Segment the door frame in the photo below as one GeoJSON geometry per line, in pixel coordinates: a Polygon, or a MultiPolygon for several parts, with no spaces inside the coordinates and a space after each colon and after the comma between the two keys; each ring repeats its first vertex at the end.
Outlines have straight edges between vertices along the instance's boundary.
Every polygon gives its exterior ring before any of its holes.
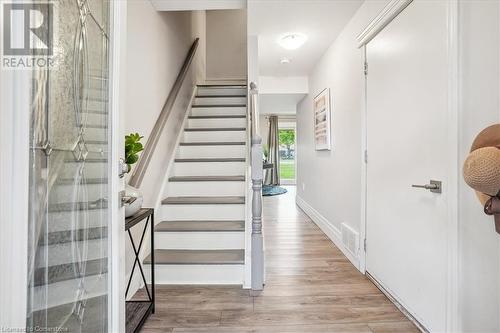
{"type": "MultiPolygon", "coordinates": [[[[0,69],[0,135],[3,152],[6,158],[0,159],[0,210],[1,214],[0,225],[0,265],[8,269],[9,274],[0,274],[0,293],[2,297],[0,304],[0,327],[22,328],[26,326],[28,257],[28,211],[29,189],[29,142],[30,78],[29,71],[21,70],[6,70],[0,69]]],[[[25,28],[19,24],[13,30],[13,39],[23,40],[22,32],[25,28]]],[[[0,23],[0,38],[3,38],[4,25],[0,23]]],[[[3,18],[3,6],[0,6],[0,14],[3,18]]],[[[3,39],[0,45],[3,55],[3,39]]]]}
{"type": "MultiPolygon", "coordinates": [[[[10,158],[0,159],[0,211],[2,216],[0,223],[0,265],[9,269],[9,274],[0,274],[0,293],[2,297],[0,304],[0,327],[26,328],[27,294],[27,284],[29,185],[30,87],[31,83],[30,70],[0,70],[0,137],[4,154],[10,158]]],[[[124,125],[119,110],[124,110],[125,103],[123,97],[126,93],[126,29],[127,7],[126,1],[110,1],[111,22],[110,57],[112,64],[110,71],[110,116],[108,120],[110,126],[109,137],[111,162],[109,168],[111,196],[109,202],[110,240],[108,250],[111,265],[108,280],[109,295],[108,310],[108,330],[114,332],[125,332],[125,262],[123,256],[125,250],[124,209],[119,206],[118,194],[124,187],[124,181],[118,178],[118,161],[124,154],[124,125]]],[[[23,38],[22,33],[24,26],[14,30],[14,38],[23,38]]],[[[3,35],[3,25],[0,25],[0,39],[3,35]]],[[[1,15],[4,7],[0,6],[1,15]]]]}
{"type": "MultiPolygon", "coordinates": [[[[297,167],[297,149],[295,148],[294,156],[294,160],[295,176],[293,180],[293,182],[288,182],[282,183],[279,185],[290,186],[296,186],[297,182],[297,173],[296,175],[297,167]]],[[[290,129],[294,131],[295,133],[295,141],[294,145],[296,148],[297,138],[297,133],[296,118],[293,119],[294,126],[288,126],[280,127],[280,119],[278,115],[278,133],[280,129],[290,129]]],[[[283,121],[283,123],[287,122],[287,120],[292,118],[286,118],[286,115],[283,121]]],[[[280,182],[284,181],[280,177],[280,182]]],[[[277,171],[280,172],[280,170],[277,171]]]]}
{"type": "MultiPolygon", "coordinates": [[[[458,0],[447,0],[447,31],[448,67],[448,96],[447,117],[448,159],[448,183],[444,189],[447,195],[447,276],[446,309],[446,331],[451,333],[459,330],[458,285],[459,262],[458,233],[458,192],[460,167],[458,150],[459,146],[459,63],[458,4],[458,0]]],[[[366,275],[366,255],[368,246],[367,223],[367,163],[369,163],[369,153],[367,149],[368,138],[367,131],[368,127],[367,118],[368,107],[367,102],[367,75],[364,73],[364,85],[362,99],[361,129],[362,127],[361,140],[362,144],[361,151],[362,160],[361,185],[361,212],[360,235],[361,244],[359,253],[360,271],[366,275]]],[[[365,73],[368,68],[368,61],[366,53],[366,45],[410,4],[415,0],[391,0],[357,37],[358,45],[362,52],[363,66],[365,73]]]]}
{"type": "Polygon", "coordinates": [[[109,145],[111,149],[111,161],[108,172],[111,185],[110,189],[112,194],[109,199],[110,228],[109,235],[111,240],[108,244],[108,252],[111,259],[111,273],[108,277],[108,288],[110,295],[108,305],[108,322],[110,326],[107,331],[114,332],[125,332],[126,316],[125,291],[126,287],[125,260],[125,231],[124,226],[125,214],[119,198],[119,192],[124,190],[125,184],[124,178],[119,177],[119,164],[120,158],[124,158],[124,138],[125,132],[124,117],[120,116],[126,108],[124,96],[126,96],[126,71],[127,19],[127,1],[110,1],[111,9],[110,59],[112,63],[110,69],[109,104],[111,113],[108,122],[111,129],[108,134],[109,145]]]}

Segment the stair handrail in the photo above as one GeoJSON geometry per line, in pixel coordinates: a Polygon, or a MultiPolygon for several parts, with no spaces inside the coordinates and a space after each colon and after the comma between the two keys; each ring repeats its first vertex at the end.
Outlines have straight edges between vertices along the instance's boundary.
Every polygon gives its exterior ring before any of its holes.
{"type": "Polygon", "coordinates": [[[170,115],[180,90],[189,70],[199,44],[199,38],[196,38],[190,48],[177,77],[171,89],[164,105],[149,136],[142,152],[129,180],[128,185],[135,187],[140,187],[152,157],[167,121],[170,115]]]}
{"type": "Polygon", "coordinates": [[[251,81],[249,95],[249,115],[251,130],[250,128],[251,150],[250,161],[252,188],[252,222],[251,245],[251,283],[252,291],[258,292],[263,290],[264,280],[264,258],[263,245],[262,222],[262,196],[263,174],[263,155],[262,138],[259,133],[258,91],[257,85],[251,81]]]}

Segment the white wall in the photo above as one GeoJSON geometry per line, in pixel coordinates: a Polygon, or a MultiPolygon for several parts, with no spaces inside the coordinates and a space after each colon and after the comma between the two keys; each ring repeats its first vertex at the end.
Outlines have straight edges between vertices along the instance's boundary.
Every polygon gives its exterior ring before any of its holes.
{"type": "Polygon", "coordinates": [[[297,104],[307,95],[303,93],[299,94],[263,94],[259,93],[259,113],[267,115],[295,115],[297,111],[297,104]]]}
{"type": "Polygon", "coordinates": [[[330,228],[340,230],[341,223],[346,223],[356,231],[360,231],[361,165],[361,126],[362,98],[364,86],[362,50],[358,49],[356,37],[379,12],[385,5],[386,1],[367,1],[360,8],[335,41],[317,63],[309,77],[309,94],[297,105],[297,196],[304,201],[327,220],[330,228]],[[325,88],[330,88],[332,99],[332,113],[331,117],[332,145],[331,151],[315,151],[313,139],[313,98],[325,88]]]}
{"type": "Polygon", "coordinates": [[[247,34],[246,29],[247,21],[246,10],[212,10],[206,12],[207,34],[207,47],[206,51],[207,63],[207,79],[220,80],[235,80],[246,79],[247,75],[247,34]]]}
{"type": "Polygon", "coordinates": [[[259,93],[264,94],[304,94],[309,92],[308,87],[308,76],[288,76],[284,77],[268,76],[259,76],[259,93]]]}
{"type": "MultiPolygon", "coordinates": [[[[356,36],[381,9],[385,3],[368,1],[359,10],[315,67],[309,78],[310,94],[299,104],[297,117],[298,137],[298,164],[297,195],[327,219],[337,229],[343,221],[359,232],[360,211],[361,139],[361,120],[363,81],[361,70],[363,62],[361,51],[357,47],[356,36]],[[325,87],[330,87],[332,96],[332,152],[315,152],[313,142],[312,97],[325,87]]],[[[472,1],[460,0],[459,5],[460,49],[459,154],[461,162],[465,159],[473,139],[482,128],[500,121],[500,3],[496,1],[472,1]]],[[[472,190],[460,178],[459,183],[459,319],[459,327],[461,332],[500,332],[500,236],[495,233],[493,219],[485,215],[472,190]]]]}
{"type": "MultiPolygon", "coordinates": [[[[143,143],[147,140],[179,72],[189,49],[196,36],[201,38],[197,54],[197,58],[193,61],[190,73],[182,86],[171,114],[163,131],[140,188],[144,196],[144,202],[143,207],[155,207],[161,197],[161,188],[169,163],[175,152],[175,145],[187,107],[193,91],[195,81],[204,79],[205,52],[204,48],[205,42],[205,12],[157,12],[149,1],[129,1],[127,11],[127,80],[126,109],[122,111],[125,119],[125,133],[137,132],[144,136],[143,143]]],[[[126,270],[129,275],[133,260],[133,251],[127,239],[126,264],[126,270]]],[[[134,236],[137,240],[140,227],[134,229],[134,236]]],[[[139,285],[134,283],[131,288],[130,296],[139,285]]],[[[140,282],[137,274],[135,282],[140,282]]],[[[147,245],[144,254],[148,254],[147,245]]],[[[150,241],[145,239],[145,245],[150,241]]]]}
{"type": "Polygon", "coordinates": [[[206,76],[206,15],[206,11],[202,10],[192,11],[191,22],[191,33],[192,39],[199,38],[199,42],[198,49],[196,53],[196,57],[193,62],[192,66],[193,66],[192,74],[195,75],[195,79],[197,83],[205,82],[206,76]]]}
{"type": "MultiPolygon", "coordinates": [[[[459,20],[461,37],[460,50],[460,140],[459,147],[460,161],[464,161],[474,138],[480,130],[489,125],[500,122],[500,52],[499,48],[500,38],[500,3],[496,1],[460,1],[460,16],[459,20]]],[[[459,189],[459,233],[460,267],[459,284],[460,324],[463,332],[500,332],[500,235],[496,235],[493,218],[485,215],[472,190],[460,178],[459,189]]]]}
{"type": "MultiPolygon", "coordinates": [[[[128,48],[127,61],[128,65],[127,106],[125,113],[125,127],[126,133],[137,132],[144,136],[145,143],[159,115],[194,39],[192,31],[196,28],[200,30],[199,25],[192,19],[195,15],[202,21],[204,16],[200,13],[192,14],[188,12],[156,12],[149,1],[130,1],[128,11],[128,48]]],[[[161,137],[140,189],[144,194],[144,206],[151,206],[155,204],[160,190],[160,183],[173,150],[178,131],[178,127],[192,92],[194,77],[188,77],[175,105],[173,112],[161,137]]],[[[203,72],[203,40],[197,52],[200,57],[193,62],[193,72],[201,76],[203,72]]]]}

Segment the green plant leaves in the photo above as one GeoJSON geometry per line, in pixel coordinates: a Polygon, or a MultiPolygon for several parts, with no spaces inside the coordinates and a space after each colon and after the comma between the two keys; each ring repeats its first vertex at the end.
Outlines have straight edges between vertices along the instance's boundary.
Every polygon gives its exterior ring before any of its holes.
{"type": "Polygon", "coordinates": [[[138,153],[144,150],[143,144],[139,141],[144,137],[142,136],[141,136],[137,133],[132,133],[130,134],[125,136],[125,163],[129,165],[130,166],[138,161],[139,158],[138,153]]]}

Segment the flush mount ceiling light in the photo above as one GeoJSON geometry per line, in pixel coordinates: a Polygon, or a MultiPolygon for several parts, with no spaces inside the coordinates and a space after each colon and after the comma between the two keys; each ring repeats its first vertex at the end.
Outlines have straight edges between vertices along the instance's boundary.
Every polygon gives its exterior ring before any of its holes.
{"type": "Polygon", "coordinates": [[[281,64],[288,64],[292,61],[288,58],[284,57],[280,60],[281,64]]]}
{"type": "Polygon", "coordinates": [[[307,40],[307,36],[301,33],[292,33],[284,36],[279,39],[278,43],[284,48],[288,50],[294,50],[300,48],[307,40]]]}

